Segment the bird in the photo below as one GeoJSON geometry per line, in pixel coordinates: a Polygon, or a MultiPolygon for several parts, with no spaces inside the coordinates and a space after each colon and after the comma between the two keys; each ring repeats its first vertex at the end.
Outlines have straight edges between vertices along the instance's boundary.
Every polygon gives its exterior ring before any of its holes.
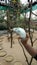
{"type": "Polygon", "coordinates": [[[20,35],[20,37],[24,40],[26,37],[26,32],[23,28],[19,27],[15,27],[14,29],[13,27],[13,32],[14,32],[19,35],[20,35]]]}

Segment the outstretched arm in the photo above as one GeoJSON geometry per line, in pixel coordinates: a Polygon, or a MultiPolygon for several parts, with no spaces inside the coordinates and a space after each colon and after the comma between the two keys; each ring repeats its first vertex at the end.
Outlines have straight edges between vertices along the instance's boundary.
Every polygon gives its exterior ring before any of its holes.
{"type": "Polygon", "coordinates": [[[22,43],[30,55],[33,56],[37,61],[37,50],[36,50],[31,46],[27,43],[29,36],[28,38],[28,34],[26,40],[22,40],[21,38],[21,41],[22,43]]]}

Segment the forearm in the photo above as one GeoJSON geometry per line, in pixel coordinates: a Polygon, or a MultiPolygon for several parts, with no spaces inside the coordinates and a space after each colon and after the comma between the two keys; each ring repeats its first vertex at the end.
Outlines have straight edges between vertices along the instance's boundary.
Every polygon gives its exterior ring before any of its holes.
{"type": "Polygon", "coordinates": [[[37,52],[33,47],[26,43],[22,42],[22,43],[31,56],[35,57],[33,56],[37,55],[37,52]]]}
{"type": "Polygon", "coordinates": [[[28,44],[26,44],[24,45],[27,51],[28,51],[30,55],[34,57],[36,54],[37,56],[37,51],[31,46],[28,44]]]}

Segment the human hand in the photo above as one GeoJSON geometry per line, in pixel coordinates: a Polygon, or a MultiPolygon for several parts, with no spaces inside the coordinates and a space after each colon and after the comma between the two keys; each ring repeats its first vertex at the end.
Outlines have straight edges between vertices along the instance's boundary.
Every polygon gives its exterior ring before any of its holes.
{"type": "Polygon", "coordinates": [[[27,44],[29,38],[29,34],[26,34],[26,36],[25,40],[24,40],[20,38],[23,45],[27,44]]]}

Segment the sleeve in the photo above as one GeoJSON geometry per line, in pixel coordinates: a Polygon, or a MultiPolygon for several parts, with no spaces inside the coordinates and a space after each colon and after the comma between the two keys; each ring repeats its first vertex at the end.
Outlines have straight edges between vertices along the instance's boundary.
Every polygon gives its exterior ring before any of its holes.
{"type": "Polygon", "coordinates": [[[33,57],[36,59],[37,61],[37,55],[33,57]]]}

